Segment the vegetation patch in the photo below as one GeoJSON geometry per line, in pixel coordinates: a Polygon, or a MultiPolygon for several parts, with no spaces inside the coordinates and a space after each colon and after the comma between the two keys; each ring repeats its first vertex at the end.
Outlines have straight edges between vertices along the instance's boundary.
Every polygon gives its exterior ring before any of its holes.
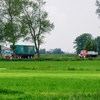
{"type": "Polygon", "coordinates": [[[68,67],[68,70],[77,70],[74,68],[68,67]]]}
{"type": "Polygon", "coordinates": [[[23,94],[23,92],[12,90],[8,89],[4,89],[0,88],[0,94],[23,94]]]}
{"type": "Polygon", "coordinates": [[[28,58],[17,59],[19,58],[15,59],[1,59],[0,57],[0,61],[98,61],[96,60],[100,61],[100,56],[99,56],[95,58],[91,57],[93,58],[79,58],[78,55],[68,55],[64,54],[60,55],[54,54],[48,54],[50,55],[44,54],[46,55],[41,55],[41,56],[39,59],[36,54],[35,58],[31,59],[31,58],[26,59],[28,58]]]}

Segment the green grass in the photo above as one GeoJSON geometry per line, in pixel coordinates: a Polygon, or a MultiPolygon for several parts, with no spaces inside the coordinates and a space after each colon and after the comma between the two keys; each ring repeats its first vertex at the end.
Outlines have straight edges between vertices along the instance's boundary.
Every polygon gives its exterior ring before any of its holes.
{"type": "Polygon", "coordinates": [[[47,69],[52,70],[81,70],[88,71],[86,70],[93,71],[100,71],[100,66],[99,68],[100,64],[100,61],[96,61],[92,60],[94,61],[28,61],[30,62],[26,61],[18,61],[20,62],[16,61],[8,61],[0,62],[0,69],[4,68],[7,69],[27,69],[31,70],[29,69],[34,70],[49,70],[47,69]]]}
{"type": "Polygon", "coordinates": [[[0,62],[0,100],[100,100],[100,66],[100,62],[98,61],[46,61],[22,62],[23,61],[17,62],[7,62],[3,61],[5,62],[0,62]]]}
{"type": "MultiPolygon", "coordinates": [[[[90,96],[90,98],[93,96],[95,97],[93,98],[97,98],[93,95],[95,95],[99,95],[100,86],[100,73],[95,71],[85,71],[87,72],[81,71],[42,71],[22,70],[0,70],[0,97],[1,95],[4,99],[6,95],[7,96],[6,99],[10,98],[15,99],[22,98],[26,97],[24,98],[31,100],[32,97],[33,99],[34,97],[39,99],[42,96],[42,98],[48,98],[53,96],[52,100],[53,99],[54,100],[54,98],[58,98],[58,100],[59,100],[59,97],[63,98],[71,97],[72,95],[74,96],[78,96],[80,97],[84,95],[87,99],[87,96],[90,96]],[[29,98],[30,96],[31,98],[29,98]],[[39,95],[39,98],[38,97],[39,95]]],[[[99,99],[100,97],[98,96],[99,99]]],[[[77,100],[77,98],[75,99],[77,100]]],[[[51,100],[50,98],[49,100],[51,100]]]]}

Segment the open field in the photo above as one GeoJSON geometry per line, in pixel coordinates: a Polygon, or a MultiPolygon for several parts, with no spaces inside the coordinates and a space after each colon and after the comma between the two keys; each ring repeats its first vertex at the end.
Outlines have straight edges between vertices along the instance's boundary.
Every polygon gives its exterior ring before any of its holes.
{"type": "Polygon", "coordinates": [[[37,61],[31,62],[33,61],[27,62],[19,61],[9,61],[11,62],[3,61],[5,62],[0,62],[0,100],[100,100],[100,61],[37,61]]]}

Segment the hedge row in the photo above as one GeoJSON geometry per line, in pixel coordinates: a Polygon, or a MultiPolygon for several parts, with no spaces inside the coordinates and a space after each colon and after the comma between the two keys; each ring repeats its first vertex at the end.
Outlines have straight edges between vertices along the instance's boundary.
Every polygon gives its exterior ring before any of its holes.
{"type": "Polygon", "coordinates": [[[93,60],[100,60],[100,58],[41,58],[37,59],[39,58],[29,59],[25,58],[19,59],[15,58],[17,59],[0,59],[0,61],[80,61],[93,60]]]}

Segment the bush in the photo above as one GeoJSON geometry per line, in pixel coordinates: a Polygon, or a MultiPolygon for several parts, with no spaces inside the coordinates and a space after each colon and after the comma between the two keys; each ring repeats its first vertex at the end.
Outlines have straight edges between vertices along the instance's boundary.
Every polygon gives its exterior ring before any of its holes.
{"type": "Polygon", "coordinates": [[[100,59],[99,55],[97,58],[79,58],[78,56],[68,55],[40,55],[42,56],[38,59],[36,55],[36,57],[32,59],[33,58],[24,58],[20,59],[16,58],[17,59],[0,59],[0,61],[80,61],[93,60],[100,60],[100,59]]]}

